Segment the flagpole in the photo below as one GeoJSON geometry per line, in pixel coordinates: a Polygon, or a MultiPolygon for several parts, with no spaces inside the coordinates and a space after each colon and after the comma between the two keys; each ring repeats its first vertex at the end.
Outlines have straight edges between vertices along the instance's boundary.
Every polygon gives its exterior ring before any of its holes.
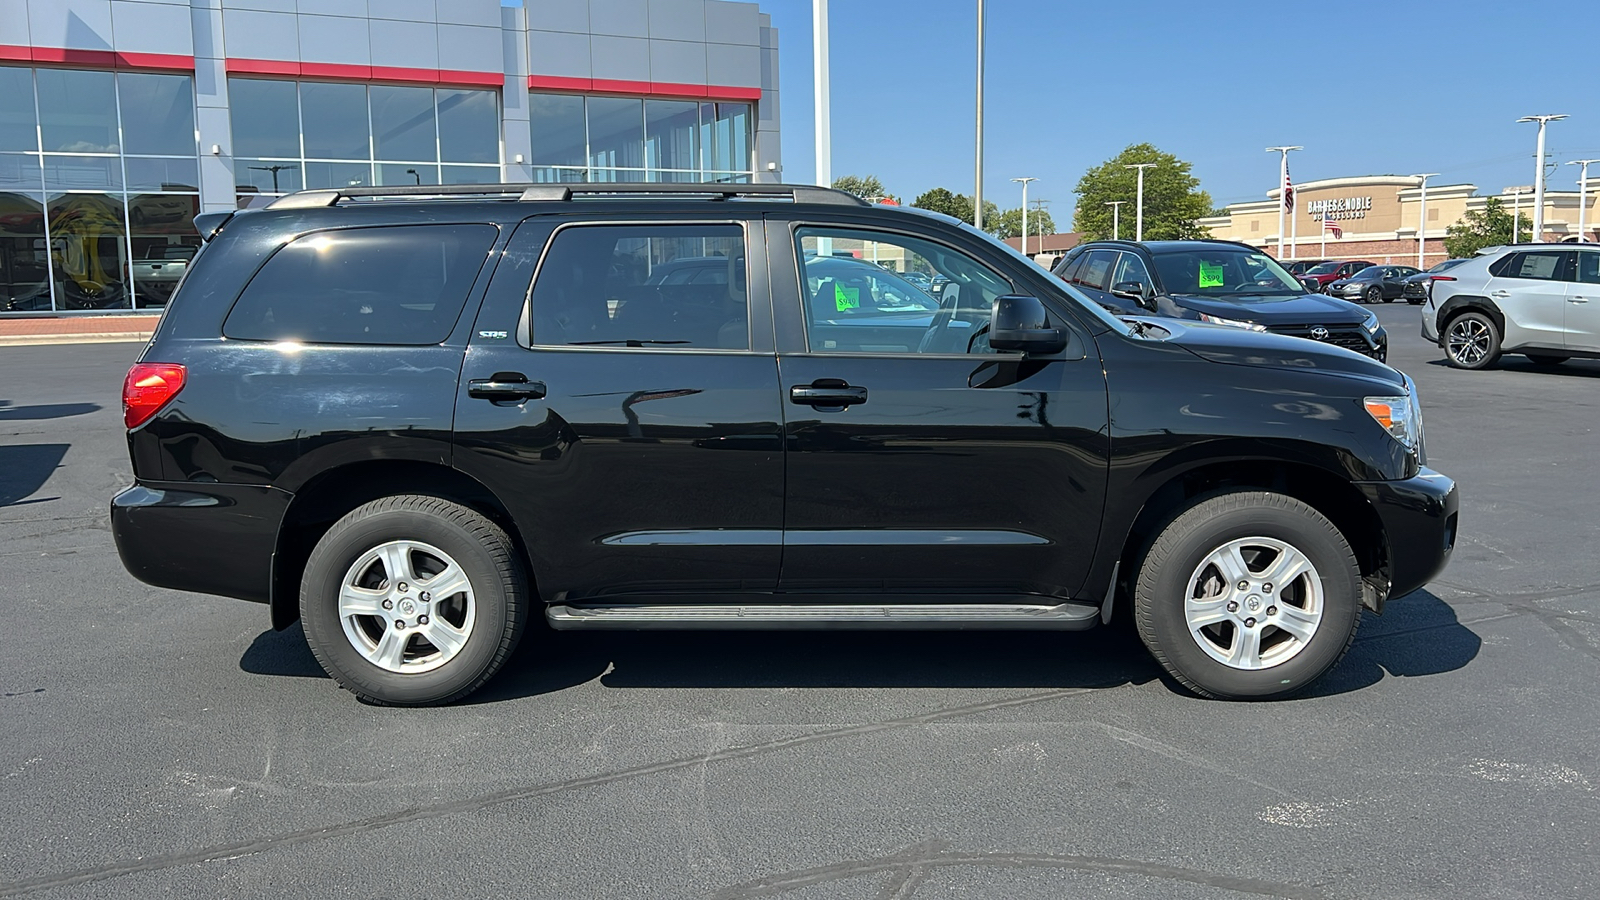
{"type": "Polygon", "coordinates": [[[1321,223],[1322,227],[1321,232],[1321,255],[1325,260],[1327,256],[1326,241],[1327,243],[1327,234],[1326,211],[1321,223]]]}
{"type": "Polygon", "coordinates": [[[1290,259],[1298,259],[1297,236],[1297,219],[1295,210],[1291,207],[1288,213],[1290,224],[1290,259]]]}
{"type": "Polygon", "coordinates": [[[1280,192],[1278,224],[1278,259],[1283,259],[1285,255],[1285,216],[1288,211],[1290,185],[1287,161],[1287,152],[1304,149],[1302,146],[1280,146],[1266,148],[1266,152],[1280,152],[1281,156],[1279,188],[1280,192]]]}

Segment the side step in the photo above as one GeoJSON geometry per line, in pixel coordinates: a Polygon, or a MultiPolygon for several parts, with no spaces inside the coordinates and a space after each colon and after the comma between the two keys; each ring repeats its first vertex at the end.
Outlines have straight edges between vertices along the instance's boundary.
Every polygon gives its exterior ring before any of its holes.
{"type": "Polygon", "coordinates": [[[1099,624],[1100,608],[1095,605],[1071,602],[1048,604],[1033,602],[976,603],[832,604],[776,603],[752,604],[726,603],[616,603],[552,604],[546,610],[551,627],[560,630],[615,630],[830,629],[886,629],[1083,630],[1099,624]]]}

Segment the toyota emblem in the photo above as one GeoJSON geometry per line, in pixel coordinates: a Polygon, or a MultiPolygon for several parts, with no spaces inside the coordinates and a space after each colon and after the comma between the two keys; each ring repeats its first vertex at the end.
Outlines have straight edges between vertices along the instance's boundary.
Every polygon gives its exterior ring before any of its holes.
{"type": "Polygon", "coordinates": [[[1310,337],[1315,340],[1321,341],[1325,341],[1329,338],[1330,334],[1329,330],[1325,327],[1321,326],[1315,326],[1310,329],[1310,337]]]}

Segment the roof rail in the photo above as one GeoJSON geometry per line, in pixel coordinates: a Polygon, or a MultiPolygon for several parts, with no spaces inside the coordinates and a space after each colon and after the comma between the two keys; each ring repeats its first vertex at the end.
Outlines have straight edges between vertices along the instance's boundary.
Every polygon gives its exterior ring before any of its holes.
{"type": "Polygon", "coordinates": [[[469,198],[514,200],[526,202],[559,202],[572,200],[575,195],[644,197],[653,196],[684,196],[723,200],[735,197],[783,197],[798,203],[870,206],[865,200],[843,191],[813,185],[702,183],[582,183],[525,183],[458,185],[423,185],[345,188],[303,191],[283,196],[272,202],[268,208],[281,209],[327,207],[336,205],[342,200],[373,198],[469,198]]]}

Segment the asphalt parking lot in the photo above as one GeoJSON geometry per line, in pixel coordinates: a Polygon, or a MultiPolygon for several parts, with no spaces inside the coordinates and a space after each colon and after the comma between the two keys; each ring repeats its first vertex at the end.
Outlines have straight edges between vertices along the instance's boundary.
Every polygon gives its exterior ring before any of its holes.
{"type": "Polygon", "coordinates": [[[1366,619],[1350,655],[1312,694],[1286,703],[1230,704],[1194,700],[1162,679],[1135,639],[1119,629],[1077,634],[573,634],[537,637],[489,688],[454,708],[410,710],[364,707],[322,675],[297,628],[274,634],[262,606],[144,587],[122,571],[107,529],[106,500],[130,479],[119,409],[120,380],[137,344],[0,348],[0,844],[0,897],[760,897],[826,898],[1119,897],[1537,898],[1594,896],[1600,815],[1600,569],[1600,479],[1600,361],[1540,372],[1517,356],[1492,373],[1449,371],[1417,334],[1417,309],[1394,303],[1378,310],[1391,331],[1392,363],[1414,375],[1422,395],[1431,464],[1461,484],[1461,542],[1443,578],[1366,619]]]}

